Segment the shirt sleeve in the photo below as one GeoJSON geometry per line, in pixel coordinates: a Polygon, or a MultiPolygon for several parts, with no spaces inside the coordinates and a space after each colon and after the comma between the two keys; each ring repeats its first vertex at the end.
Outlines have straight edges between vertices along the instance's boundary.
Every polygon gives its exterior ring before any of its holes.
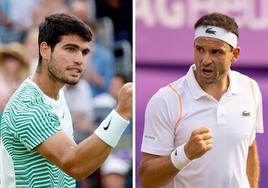
{"type": "Polygon", "coordinates": [[[21,143],[25,145],[25,146],[29,151],[33,149],[40,144],[53,135],[57,132],[61,130],[60,122],[57,116],[46,106],[33,106],[26,111],[28,112],[22,112],[18,114],[16,119],[17,122],[15,128],[15,137],[19,139],[21,143]]]}
{"type": "Polygon", "coordinates": [[[263,119],[263,115],[262,100],[262,96],[258,85],[257,82],[251,79],[252,87],[253,87],[254,95],[256,103],[256,119],[255,123],[254,128],[250,136],[250,145],[252,144],[256,137],[256,133],[262,133],[264,132],[263,119]]]}
{"type": "MultiPolygon", "coordinates": [[[[146,108],[145,115],[145,121],[143,139],[141,148],[142,152],[158,155],[162,156],[170,154],[174,148],[175,130],[174,122],[169,112],[168,104],[166,98],[158,93],[151,98],[146,108]]],[[[176,98],[174,98],[176,102],[176,98]]],[[[171,102],[173,101],[168,101],[171,102]]]]}

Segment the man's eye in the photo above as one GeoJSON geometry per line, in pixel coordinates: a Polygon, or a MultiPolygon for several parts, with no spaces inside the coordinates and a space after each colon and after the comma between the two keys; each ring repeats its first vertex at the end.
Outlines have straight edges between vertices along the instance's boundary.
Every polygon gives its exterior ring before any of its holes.
{"type": "Polygon", "coordinates": [[[90,51],[82,51],[83,56],[86,56],[89,52],[90,51]]]}
{"type": "Polygon", "coordinates": [[[218,50],[213,50],[212,53],[218,55],[222,54],[222,51],[218,50]]]}
{"type": "Polygon", "coordinates": [[[76,50],[73,48],[69,47],[65,49],[70,52],[74,52],[76,50]]]}
{"type": "Polygon", "coordinates": [[[199,47],[195,49],[199,52],[203,52],[204,51],[203,48],[199,48],[199,47]]]}

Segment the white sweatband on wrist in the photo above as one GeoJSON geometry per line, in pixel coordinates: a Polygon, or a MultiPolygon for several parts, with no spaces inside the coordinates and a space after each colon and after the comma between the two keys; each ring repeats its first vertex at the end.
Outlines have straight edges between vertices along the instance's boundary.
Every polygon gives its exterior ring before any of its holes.
{"type": "Polygon", "coordinates": [[[127,127],[127,126],[129,123],[130,122],[122,118],[114,109],[102,122],[99,127],[95,130],[95,134],[102,140],[107,144],[111,146],[111,147],[115,147],[117,144],[122,134],[127,127]]]}
{"type": "Polygon", "coordinates": [[[184,151],[184,148],[185,144],[184,144],[182,145],[181,145],[174,150],[171,154],[171,160],[174,166],[179,170],[183,169],[186,166],[192,161],[188,159],[184,151]]]}
{"type": "Polygon", "coordinates": [[[238,39],[237,35],[231,32],[229,32],[222,28],[214,26],[209,26],[203,27],[205,26],[201,26],[196,28],[194,40],[195,39],[199,37],[207,37],[219,39],[227,43],[233,47],[235,48],[237,47],[238,39]]]}

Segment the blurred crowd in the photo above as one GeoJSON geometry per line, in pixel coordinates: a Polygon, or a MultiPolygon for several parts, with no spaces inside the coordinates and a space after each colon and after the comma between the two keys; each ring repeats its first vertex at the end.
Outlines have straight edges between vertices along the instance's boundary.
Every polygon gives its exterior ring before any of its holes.
{"type": "MultiPolygon", "coordinates": [[[[132,1],[128,0],[22,0],[0,0],[0,112],[2,112],[10,97],[24,79],[32,75],[37,67],[39,54],[38,51],[38,26],[45,16],[54,13],[68,13],[76,16],[88,24],[94,33],[93,48],[87,60],[86,70],[83,77],[77,85],[65,85],[64,90],[66,99],[72,116],[74,128],[74,139],[78,143],[93,133],[93,132],[99,124],[117,104],[117,97],[120,87],[125,83],[132,80],[132,1]]],[[[128,188],[132,187],[132,123],[125,132],[116,148],[101,168],[86,180],[77,183],[77,188],[128,188]]]]}

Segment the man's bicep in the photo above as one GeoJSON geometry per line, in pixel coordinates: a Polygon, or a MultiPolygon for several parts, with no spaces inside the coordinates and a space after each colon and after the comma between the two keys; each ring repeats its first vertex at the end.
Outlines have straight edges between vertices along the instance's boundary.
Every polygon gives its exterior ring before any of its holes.
{"type": "Polygon", "coordinates": [[[61,168],[63,168],[63,163],[66,157],[71,150],[72,148],[76,146],[76,144],[73,139],[72,139],[63,131],[59,131],[53,135],[36,147],[37,152],[50,161],[56,165],[61,168]]]}
{"type": "Polygon", "coordinates": [[[161,157],[161,156],[147,153],[143,152],[142,153],[142,160],[148,160],[157,158],[161,157]]]}
{"type": "Polygon", "coordinates": [[[248,153],[255,152],[257,151],[257,143],[255,138],[251,144],[250,146],[249,144],[249,149],[248,153]]]}
{"type": "Polygon", "coordinates": [[[162,157],[157,155],[156,155],[143,152],[142,151],[142,155],[139,166],[140,166],[140,170],[143,168],[147,168],[149,166],[151,165],[147,165],[153,160],[162,157]]]}

